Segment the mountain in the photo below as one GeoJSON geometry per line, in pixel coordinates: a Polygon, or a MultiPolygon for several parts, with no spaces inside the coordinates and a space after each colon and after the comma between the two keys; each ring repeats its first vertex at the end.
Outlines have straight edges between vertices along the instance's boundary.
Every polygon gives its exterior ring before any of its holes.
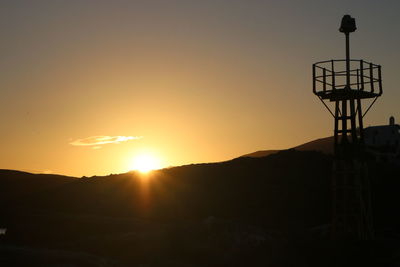
{"type": "Polygon", "coordinates": [[[37,193],[48,190],[50,190],[62,185],[76,180],[76,178],[74,177],[50,174],[35,174],[24,172],[12,170],[0,169],[0,206],[7,201],[22,198],[32,194],[37,193]]]}
{"type": "MultiPolygon", "coordinates": [[[[321,152],[328,155],[332,155],[333,153],[333,137],[325,137],[327,138],[322,138],[314,140],[298,146],[294,147],[293,149],[300,151],[316,151],[321,152]]],[[[280,150],[262,150],[258,151],[243,155],[240,157],[251,157],[255,158],[260,157],[264,157],[278,152],[280,150]]]]}
{"type": "Polygon", "coordinates": [[[281,150],[260,150],[258,151],[243,155],[240,157],[250,157],[254,158],[263,157],[270,156],[268,155],[274,154],[280,151],[281,150]]]}
{"type": "MultiPolygon", "coordinates": [[[[127,216],[134,214],[147,218],[183,220],[201,220],[210,216],[222,217],[232,220],[246,220],[258,223],[268,223],[275,226],[294,220],[278,219],[278,216],[295,216],[288,213],[295,212],[312,213],[319,204],[303,196],[322,198],[329,192],[328,182],[325,178],[330,170],[330,158],[319,153],[313,152],[299,152],[292,150],[288,150],[267,157],[255,159],[242,158],[220,163],[197,164],[165,169],[153,173],[151,177],[143,177],[139,174],[134,172],[112,176],[81,179],[73,183],[66,184],[49,194],[29,202],[30,204],[40,201],[40,206],[51,210],[56,207],[60,211],[99,214],[113,216],[127,216]],[[274,220],[271,219],[269,213],[275,214],[274,220]],[[318,163],[319,169],[315,168],[314,163],[318,163]],[[291,202],[296,198],[300,200],[291,202]]],[[[319,219],[315,222],[307,221],[306,217],[300,219],[309,226],[320,224],[323,219],[319,219]]]]}
{"type": "MultiPolygon", "coordinates": [[[[302,152],[287,150],[262,158],[241,158],[219,163],[196,164],[158,170],[146,176],[136,172],[108,176],[76,179],[67,177],[52,177],[40,176],[48,183],[47,187],[40,186],[29,194],[20,194],[18,187],[13,189],[22,197],[5,199],[1,208],[0,228],[8,228],[5,237],[0,236],[0,260],[3,242],[4,251],[9,251],[10,246],[15,247],[15,255],[22,255],[22,248],[31,248],[32,253],[42,253],[35,248],[65,251],[61,255],[75,255],[77,251],[106,258],[108,263],[116,259],[120,264],[154,266],[182,266],[205,263],[209,266],[225,264],[233,266],[239,249],[245,253],[254,253],[276,239],[279,244],[292,232],[299,232],[303,229],[329,223],[329,181],[327,177],[331,164],[330,157],[316,152],[302,152]],[[311,163],[317,163],[317,168],[311,163]]],[[[3,177],[12,176],[2,181],[31,179],[35,180],[40,177],[23,173],[0,173],[3,177]]],[[[15,258],[8,259],[12,253],[4,252],[4,257],[14,263],[15,258]]]]}
{"type": "Polygon", "coordinates": [[[44,175],[35,175],[11,171],[0,171],[0,188],[10,185],[0,207],[0,228],[7,228],[7,235],[0,235],[0,265],[11,266],[245,266],[356,266],[360,263],[370,266],[398,266],[400,219],[395,207],[400,200],[397,190],[400,186],[400,168],[389,164],[369,162],[371,182],[373,190],[375,225],[381,243],[358,244],[353,242],[341,243],[329,242],[329,228],[331,209],[331,179],[332,157],[321,152],[290,149],[278,152],[265,157],[243,157],[224,162],[187,165],[159,170],[146,175],[135,172],[106,176],[76,179],[71,177],[44,175]],[[23,188],[25,183],[29,184],[29,189],[23,188]]]}
{"type": "Polygon", "coordinates": [[[334,140],[332,135],[331,137],[328,137],[314,140],[298,146],[294,147],[295,150],[302,151],[318,151],[328,155],[333,155],[334,140]]]}

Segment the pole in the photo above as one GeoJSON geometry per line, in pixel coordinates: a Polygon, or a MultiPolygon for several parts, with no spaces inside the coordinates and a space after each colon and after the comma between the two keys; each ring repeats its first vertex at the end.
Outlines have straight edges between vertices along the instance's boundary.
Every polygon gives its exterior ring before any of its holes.
{"type": "Polygon", "coordinates": [[[350,56],[349,39],[349,32],[345,32],[346,42],[346,89],[350,90],[350,56]]]}

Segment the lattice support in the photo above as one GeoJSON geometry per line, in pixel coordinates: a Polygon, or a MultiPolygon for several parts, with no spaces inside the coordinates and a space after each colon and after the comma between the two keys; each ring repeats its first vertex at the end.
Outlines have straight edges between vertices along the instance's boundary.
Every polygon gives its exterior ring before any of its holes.
{"type": "Polygon", "coordinates": [[[364,160],[364,139],[363,118],[377,99],[382,93],[381,66],[362,60],[350,60],[350,33],[356,31],[355,20],[348,15],[344,15],[339,31],[344,33],[346,38],[346,59],[322,61],[313,64],[313,92],[323,103],[334,118],[334,146],[335,156],[332,173],[332,194],[333,198],[332,217],[332,238],[337,239],[354,239],[369,240],[374,238],[370,188],[367,166],[364,160]],[[372,103],[363,114],[362,99],[374,99],[372,103]],[[329,102],[334,104],[334,110],[329,109],[329,102]]]}

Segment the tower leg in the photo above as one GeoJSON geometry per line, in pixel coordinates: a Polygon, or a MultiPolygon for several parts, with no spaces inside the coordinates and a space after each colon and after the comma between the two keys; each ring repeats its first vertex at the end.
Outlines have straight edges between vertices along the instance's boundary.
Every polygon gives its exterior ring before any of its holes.
{"type": "Polygon", "coordinates": [[[335,112],[334,129],[334,149],[335,155],[338,153],[337,148],[339,147],[337,147],[339,143],[339,109],[340,109],[339,105],[339,101],[336,101],[335,104],[335,112]]]}
{"type": "Polygon", "coordinates": [[[332,182],[332,239],[355,239],[368,240],[373,239],[374,235],[373,230],[370,187],[368,176],[367,166],[363,157],[363,150],[362,121],[361,104],[359,100],[352,99],[348,100],[335,101],[335,129],[334,133],[335,153],[335,158],[333,163],[332,182]],[[358,121],[361,133],[359,138],[357,131],[357,113],[358,115],[358,121]],[[350,141],[347,135],[348,131],[351,135],[350,141]],[[347,120],[351,121],[348,129],[347,120]],[[341,123],[342,129],[338,129],[341,123]],[[346,104],[349,100],[349,105],[346,104]]]}
{"type": "Polygon", "coordinates": [[[341,114],[342,120],[341,118],[342,126],[342,133],[340,142],[343,146],[347,146],[348,142],[347,135],[347,100],[342,100],[342,107],[341,114]]]}
{"type": "Polygon", "coordinates": [[[356,122],[356,116],[355,101],[356,100],[352,99],[348,102],[350,102],[350,114],[351,126],[351,134],[353,146],[355,149],[358,144],[358,140],[356,122]]]}
{"type": "Polygon", "coordinates": [[[357,110],[359,126],[359,142],[363,149],[364,143],[364,139],[363,122],[363,117],[361,105],[361,100],[359,99],[357,99],[357,110]]]}
{"type": "Polygon", "coordinates": [[[332,239],[351,239],[370,240],[374,238],[371,207],[370,187],[368,177],[367,165],[358,159],[350,160],[340,159],[336,158],[333,164],[333,177],[332,181],[333,191],[333,210],[332,239]]]}

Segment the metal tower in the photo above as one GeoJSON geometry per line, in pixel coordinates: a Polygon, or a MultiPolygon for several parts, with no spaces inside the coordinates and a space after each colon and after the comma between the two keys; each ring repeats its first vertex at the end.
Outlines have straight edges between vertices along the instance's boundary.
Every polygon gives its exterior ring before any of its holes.
{"type": "Polygon", "coordinates": [[[339,31],[345,34],[346,52],[346,59],[324,61],[313,64],[313,92],[322,102],[334,118],[334,148],[335,154],[333,166],[333,175],[332,184],[333,198],[332,221],[332,238],[337,239],[359,239],[366,240],[374,238],[374,234],[372,221],[370,189],[367,168],[364,158],[363,118],[382,93],[381,66],[361,60],[350,59],[349,35],[356,30],[355,19],[346,14],[342,19],[339,31]],[[362,110],[362,100],[370,99],[371,103],[365,111],[362,110]],[[329,107],[329,103],[333,104],[334,111],[329,107]]]}

